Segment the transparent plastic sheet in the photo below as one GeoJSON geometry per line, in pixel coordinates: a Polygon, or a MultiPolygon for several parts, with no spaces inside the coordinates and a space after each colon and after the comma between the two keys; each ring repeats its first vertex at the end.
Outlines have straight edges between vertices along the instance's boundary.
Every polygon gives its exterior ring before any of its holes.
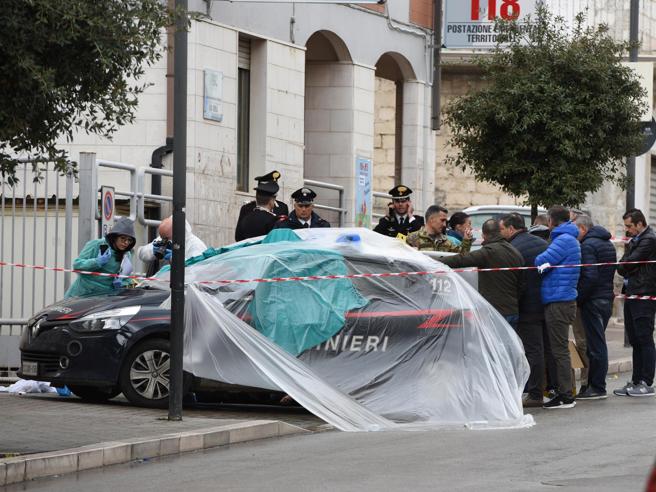
{"type": "MultiPolygon", "coordinates": [[[[253,245],[188,266],[186,276],[189,282],[223,279],[249,279],[266,277],[271,263],[288,262],[289,272],[306,269],[305,257],[321,263],[321,250],[338,251],[349,274],[444,270],[445,274],[358,278],[349,280],[367,305],[348,309],[344,314],[344,325],[335,335],[298,355],[298,359],[274,346],[246,324],[257,325],[249,317],[249,308],[258,294],[256,283],[203,285],[201,294],[195,287],[188,289],[185,353],[185,369],[196,375],[224,382],[287,392],[302,405],[336,427],[345,430],[404,429],[466,425],[471,428],[505,428],[530,426],[533,422],[531,415],[523,415],[521,395],[529,370],[519,338],[501,316],[457,274],[441,264],[399,242],[364,229],[310,229],[295,231],[305,241],[253,245]]],[[[324,286],[336,280],[296,281],[292,298],[285,295],[291,282],[276,283],[276,297],[289,306],[304,304],[298,286],[324,293],[327,302],[335,292],[324,286]]],[[[306,323],[316,324],[325,314],[305,311],[306,323]]]]}
{"type": "Polygon", "coordinates": [[[200,291],[192,285],[187,288],[185,312],[185,325],[190,328],[185,331],[185,352],[184,369],[196,368],[194,375],[245,385],[284,391],[310,411],[340,430],[349,431],[394,430],[395,424],[369,410],[316,376],[306,365],[286,352],[231,313],[211,295],[200,291]],[[222,354],[232,355],[223,359],[222,354]],[[201,353],[201,359],[194,358],[201,353]],[[202,359],[209,354],[209,360],[202,359]]]}

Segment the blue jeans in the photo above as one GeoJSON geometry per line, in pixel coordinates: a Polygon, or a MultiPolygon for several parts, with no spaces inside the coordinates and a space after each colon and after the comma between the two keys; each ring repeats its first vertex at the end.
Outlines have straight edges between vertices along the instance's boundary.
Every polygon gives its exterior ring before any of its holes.
{"type": "Polygon", "coordinates": [[[612,301],[608,299],[593,299],[583,303],[580,307],[581,320],[584,328],[587,345],[586,352],[589,361],[588,374],[588,385],[598,391],[606,391],[606,378],[608,370],[608,350],[605,335],[605,331],[612,312],[612,301]]]}
{"type": "Polygon", "coordinates": [[[505,315],[504,317],[505,319],[511,326],[517,333],[518,329],[519,317],[518,313],[513,315],[505,315]]]}
{"type": "Polygon", "coordinates": [[[656,350],[653,337],[656,308],[656,301],[644,300],[626,300],[624,307],[624,317],[625,327],[629,341],[633,348],[633,370],[632,381],[637,384],[641,380],[650,386],[653,384],[656,362],[656,350]]]}

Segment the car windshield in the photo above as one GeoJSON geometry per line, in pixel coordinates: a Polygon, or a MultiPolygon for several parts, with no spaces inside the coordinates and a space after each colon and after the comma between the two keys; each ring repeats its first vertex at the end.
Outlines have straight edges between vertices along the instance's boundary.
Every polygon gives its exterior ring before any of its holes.
{"type": "MultiPolygon", "coordinates": [[[[484,222],[490,219],[498,219],[503,216],[511,212],[484,212],[480,213],[470,214],[473,229],[481,229],[484,222]]],[[[530,226],[530,215],[522,213],[520,213],[524,219],[525,224],[526,228],[530,226]]]]}

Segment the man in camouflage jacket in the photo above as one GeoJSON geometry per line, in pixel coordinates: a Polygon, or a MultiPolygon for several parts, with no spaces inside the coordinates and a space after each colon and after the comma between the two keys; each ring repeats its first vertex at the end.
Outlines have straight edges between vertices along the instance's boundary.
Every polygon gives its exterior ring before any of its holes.
{"type": "Polygon", "coordinates": [[[473,238],[471,229],[467,231],[461,244],[457,246],[449,240],[447,235],[443,232],[446,228],[447,215],[448,211],[441,206],[433,205],[426,210],[425,217],[425,224],[420,230],[410,233],[406,239],[407,244],[421,251],[435,251],[461,253],[469,252],[472,244],[473,238]]]}

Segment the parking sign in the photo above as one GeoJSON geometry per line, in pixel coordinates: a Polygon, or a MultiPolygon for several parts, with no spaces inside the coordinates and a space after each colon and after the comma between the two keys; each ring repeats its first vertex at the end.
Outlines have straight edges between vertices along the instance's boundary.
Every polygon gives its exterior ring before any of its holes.
{"type": "Polygon", "coordinates": [[[101,216],[101,234],[103,238],[111,229],[113,227],[114,221],[115,204],[114,199],[114,187],[102,186],[101,189],[101,205],[102,209],[101,216]]]}

